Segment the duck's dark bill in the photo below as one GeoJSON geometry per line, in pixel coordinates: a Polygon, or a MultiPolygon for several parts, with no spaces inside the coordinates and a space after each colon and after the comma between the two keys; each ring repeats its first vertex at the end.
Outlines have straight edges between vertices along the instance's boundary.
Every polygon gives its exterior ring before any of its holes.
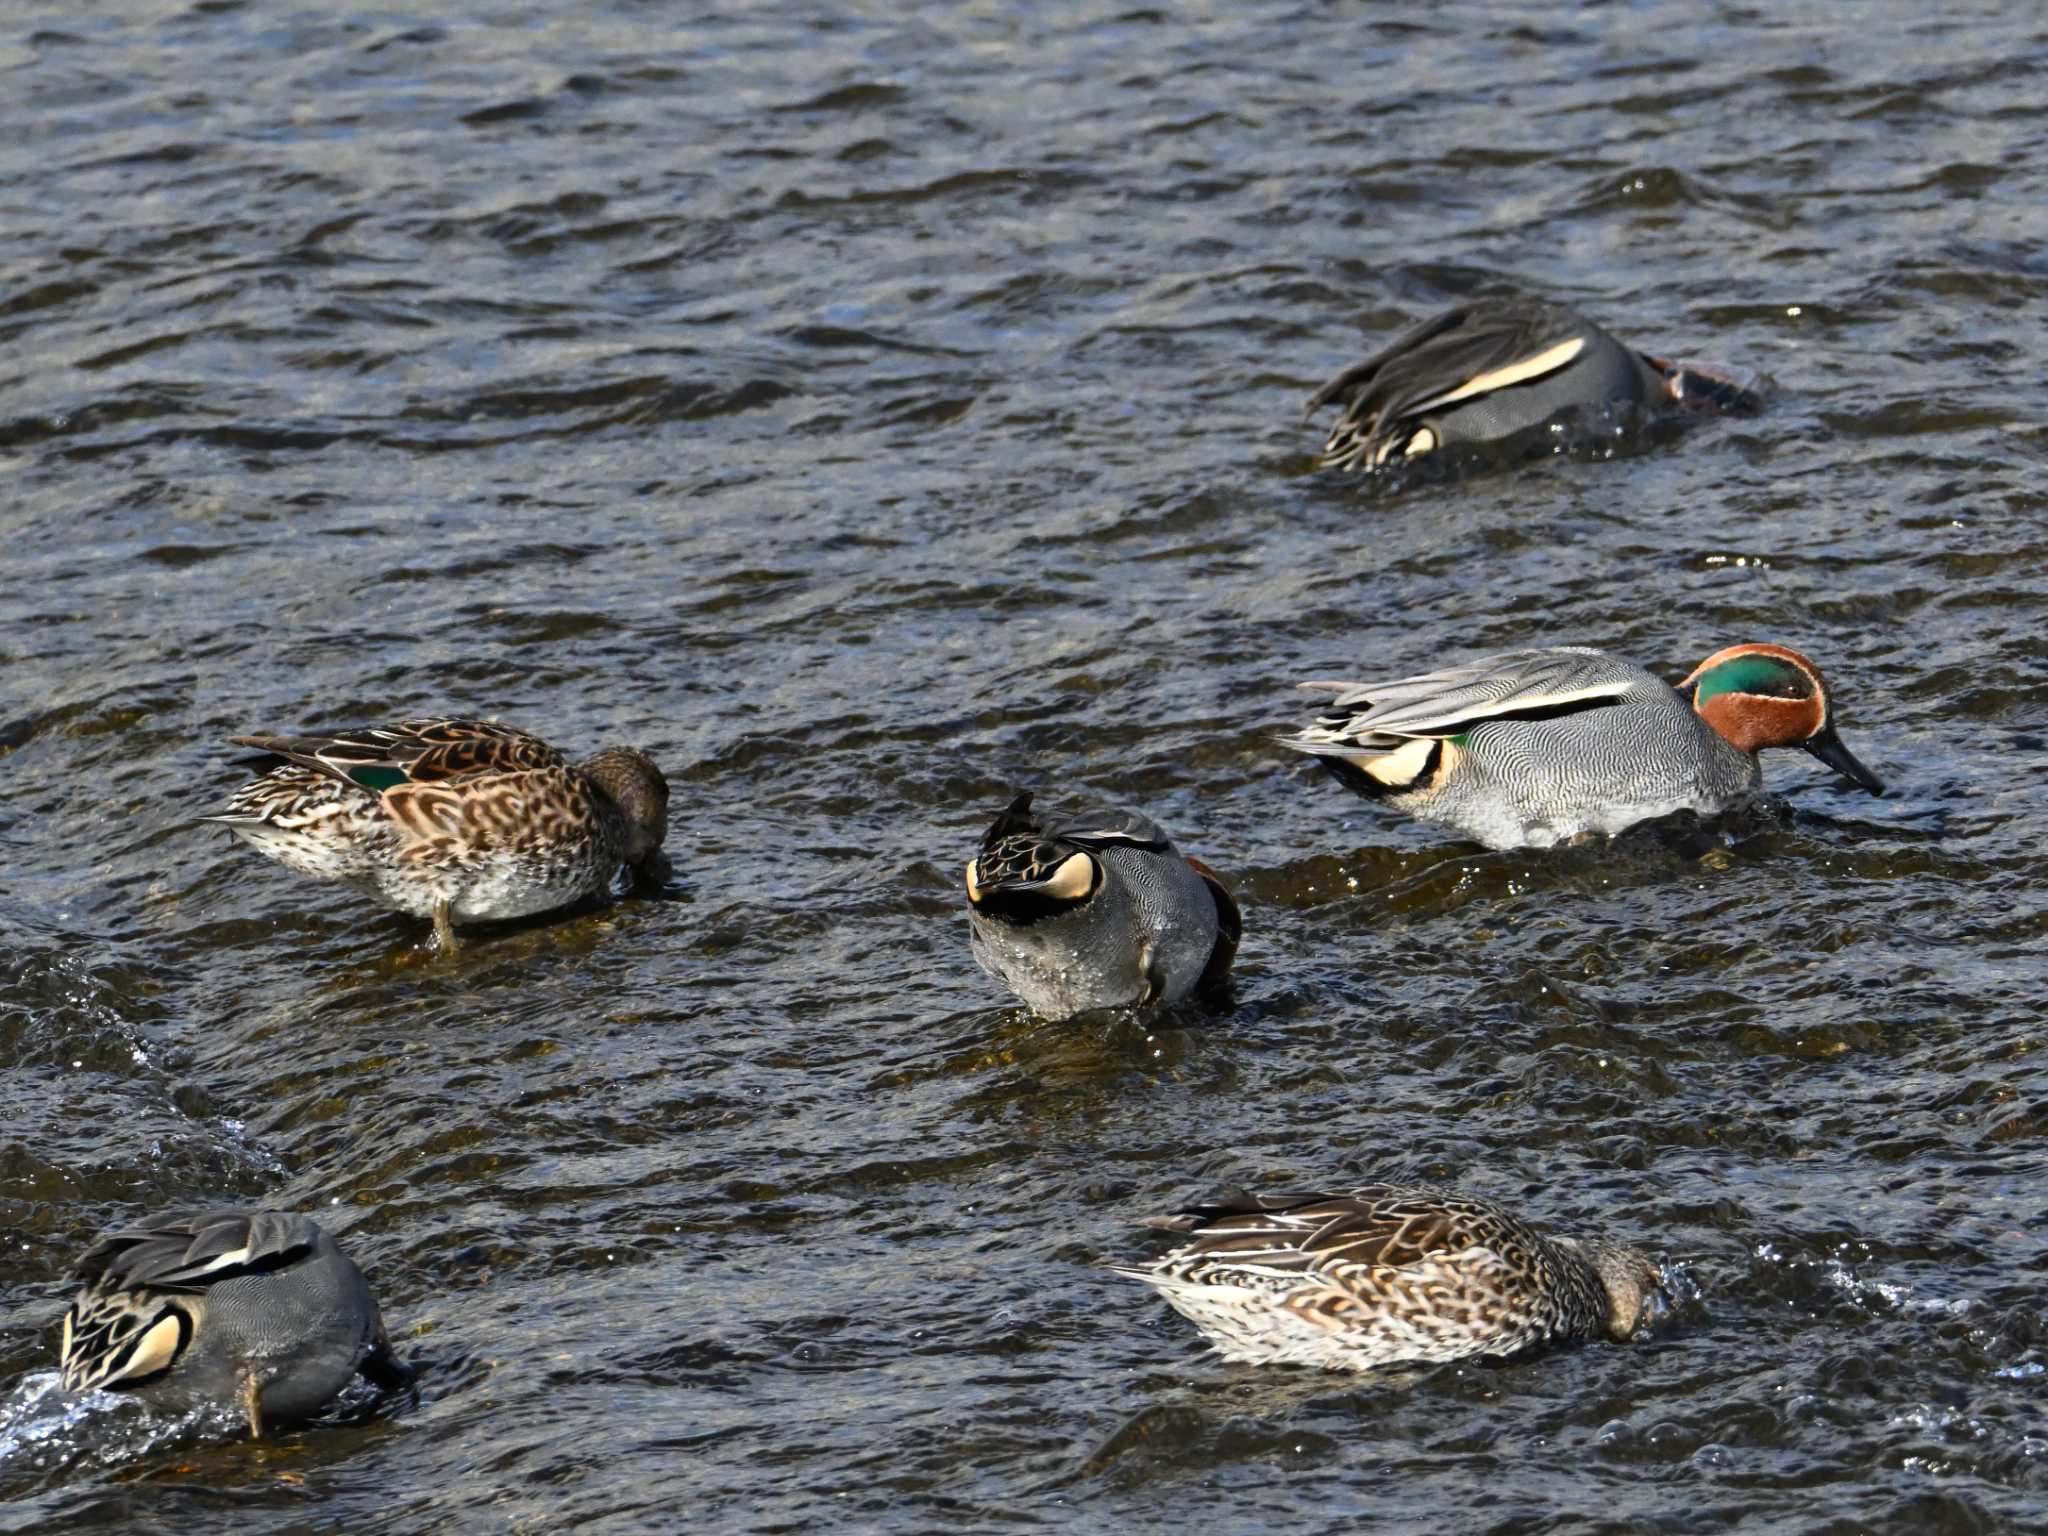
{"type": "Polygon", "coordinates": [[[1668,371],[1672,399],[1682,408],[1691,411],[1742,416],[1757,415],[1763,404],[1762,375],[1758,372],[1695,360],[1683,360],[1670,365],[1668,371]]]}
{"type": "Polygon", "coordinates": [[[1883,783],[1849,751],[1840,739],[1833,725],[1829,725],[1805,743],[1807,750],[1818,759],[1843,776],[1874,795],[1883,795],[1883,783]]]}

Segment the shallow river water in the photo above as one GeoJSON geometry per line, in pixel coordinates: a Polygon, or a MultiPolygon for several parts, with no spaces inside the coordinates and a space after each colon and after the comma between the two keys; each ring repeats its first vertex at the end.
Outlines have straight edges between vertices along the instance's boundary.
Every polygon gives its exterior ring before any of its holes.
{"type": "Polygon", "coordinates": [[[0,51],[0,1337],[0,1527],[9,1530],[1105,1530],[1975,1532],[2048,1526],[2048,412],[2048,26],[2029,5],[969,5],[535,6],[347,10],[147,1],[17,11],[0,51]],[[1539,853],[1482,853],[1354,798],[1273,743],[1307,713],[1291,685],[1537,642],[1594,642],[1675,676],[1747,638],[1794,644],[1829,671],[1844,739],[1892,788],[1872,800],[1793,752],[1766,759],[1777,802],[1736,826],[1539,853]],[[1096,1266],[1161,1246],[1133,1220],[1226,1185],[1343,1185],[1378,1175],[1458,1184],[1564,1230],[1610,1231],[1672,1263],[1689,1297],[1650,1342],[1352,1378],[1224,1365],[1152,1296],[1096,1266]],[[673,779],[670,890],[432,951],[427,927],[288,874],[199,824],[247,772],[225,735],[444,711],[501,715],[581,753],[613,739],[646,745],[673,779]],[[260,1445],[48,1393],[69,1264],[97,1231],[138,1213],[221,1198],[318,1211],[370,1274],[418,1394],[260,1445]],[[1761,371],[1769,409],[1647,448],[1400,491],[1313,472],[1303,400],[1380,336],[1469,294],[1567,297],[1639,345],[1761,371]],[[1158,1022],[1035,1023],[971,963],[959,870],[1014,787],[1144,808],[1236,885],[1247,935],[1228,1005],[1158,1022]]]}

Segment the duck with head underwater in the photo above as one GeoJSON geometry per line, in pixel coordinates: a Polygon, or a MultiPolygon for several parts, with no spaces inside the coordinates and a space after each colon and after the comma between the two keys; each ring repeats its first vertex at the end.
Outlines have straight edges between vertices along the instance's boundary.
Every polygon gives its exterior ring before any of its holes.
{"type": "Polygon", "coordinates": [[[1573,416],[1620,412],[1638,419],[1679,411],[1752,415],[1762,403],[1753,381],[1718,365],[1673,361],[1634,350],[1570,307],[1526,297],[1488,298],[1455,307],[1410,329],[1373,356],[1340,372],[1311,398],[1308,415],[1333,402],[1342,409],[1316,466],[1374,471],[1430,453],[1511,447],[1544,426],[1573,416]]]}
{"type": "Polygon", "coordinates": [[[1186,1234],[1187,1241],[1149,1262],[1108,1267],[1154,1287],[1229,1360],[1362,1371],[1401,1362],[1514,1356],[1548,1342],[1601,1337],[1628,1343],[1643,1333],[1668,1306],[1660,1267],[1640,1251],[1610,1241],[1552,1235],[1491,1202],[1428,1186],[1374,1185],[1343,1193],[1233,1194],[1143,1224],[1186,1234]]]}
{"type": "Polygon", "coordinates": [[[379,1309],[360,1271],[318,1224],[297,1212],[219,1208],[159,1216],[109,1232],[85,1252],[75,1270],[84,1287],[63,1319],[59,1366],[64,1390],[135,1392],[167,1405],[232,1407],[245,1417],[253,1436],[315,1416],[359,1375],[383,1391],[405,1386],[413,1374],[391,1351],[379,1309]]]}
{"type": "Polygon", "coordinates": [[[342,881],[400,911],[432,918],[443,950],[456,948],[455,924],[506,920],[552,910],[606,890],[622,866],[656,883],[666,878],[667,780],[649,756],[636,748],[613,745],[575,763],[539,737],[491,721],[432,717],[313,736],[245,735],[229,740],[282,761],[235,792],[222,812],[206,817],[297,873],[342,881]]]}
{"type": "Polygon", "coordinates": [[[1242,931],[1238,908],[1220,878],[1208,867],[1179,853],[1159,825],[1138,813],[1114,813],[1053,827],[1033,819],[1029,792],[1018,795],[991,826],[965,872],[973,951],[983,968],[1010,987],[1035,1013],[1052,1021],[1099,1009],[1169,1007],[1224,982],[1242,931]]]}
{"type": "Polygon", "coordinates": [[[1310,682],[1301,687],[1334,696],[1317,723],[1282,741],[1315,757],[1349,788],[1421,819],[1441,823],[1491,848],[1546,846],[1591,833],[1615,833],[1638,822],[1686,809],[1716,815],[1760,791],[1758,753],[1766,748],[1800,746],[1855,785],[1877,796],[1884,786],[1848,749],[1837,732],[1829,689],[1814,662],[1783,646],[1750,642],[1716,651],[1675,688],[1641,668],[1594,648],[1567,646],[1505,652],[1443,670],[1381,682],[1310,682]]]}

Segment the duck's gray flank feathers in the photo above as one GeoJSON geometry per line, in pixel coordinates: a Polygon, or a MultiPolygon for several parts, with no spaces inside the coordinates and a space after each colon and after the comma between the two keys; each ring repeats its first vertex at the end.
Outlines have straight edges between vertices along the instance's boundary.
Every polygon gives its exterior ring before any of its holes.
{"type": "Polygon", "coordinates": [[[258,1437],[272,1425],[298,1422],[319,1412],[360,1373],[382,1389],[402,1384],[410,1374],[390,1352],[379,1310],[360,1271],[312,1218],[288,1212],[216,1209],[172,1214],[116,1230],[89,1247],[77,1266],[83,1286],[64,1318],[60,1351],[61,1384],[70,1392],[94,1389],[140,1391],[171,1405],[207,1404],[239,1410],[258,1437]]]}
{"type": "Polygon", "coordinates": [[[74,1271],[87,1288],[65,1317],[61,1360],[67,1390],[145,1383],[171,1369],[189,1345],[203,1309],[171,1301],[174,1296],[200,1297],[211,1287],[236,1277],[266,1273],[310,1254],[319,1237],[318,1227],[302,1216],[222,1210],[166,1219],[105,1235],[82,1255],[74,1271]]]}
{"type": "Polygon", "coordinates": [[[1641,821],[1683,809],[1714,815],[1755,791],[1762,781],[1756,757],[1726,740],[1672,687],[1645,669],[1590,647],[1566,646],[1505,652],[1425,673],[1372,682],[1320,682],[1307,686],[1332,698],[1316,721],[1284,742],[1317,758],[1348,787],[1425,820],[1440,822],[1489,847],[1545,846],[1588,832],[1613,833],[1641,821]]]}
{"type": "Polygon", "coordinates": [[[1059,825],[1045,825],[1033,816],[1029,792],[1017,795],[990,827],[964,873],[975,959],[1043,1017],[1057,1020],[1090,1010],[1176,1004],[1223,981],[1236,951],[1242,923],[1235,904],[1214,871],[1180,854],[1160,826],[1137,812],[1117,811],[1059,825]]]}

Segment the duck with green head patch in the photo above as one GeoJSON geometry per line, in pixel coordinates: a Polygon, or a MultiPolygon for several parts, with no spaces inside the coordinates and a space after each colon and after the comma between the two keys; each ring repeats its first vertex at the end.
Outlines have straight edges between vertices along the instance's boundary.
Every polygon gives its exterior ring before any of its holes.
{"type": "Polygon", "coordinates": [[[1317,462],[1318,467],[1373,471],[1430,453],[1491,448],[1532,440],[1537,429],[1555,421],[1606,412],[1624,423],[1678,410],[1752,415],[1761,403],[1752,383],[1733,370],[1696,362],[1676,362],[1634,350],[1572,308],[1524,296],[1476,300],[1424,321],[1363,362],[1344,370],[1319,390],[1306,407],[1310,415],[1333,401],[1343,409],[1317,462]]]}
{"type": "Polygon", "coordinates": [[[298,873],[341,881],[399,910],[433,919],[443,947],[455,948],[454,924],[504,920],[551,910],[606,890],[621,866],[656,881],[666,878],[667,781],[649,756],[636,748],[611,746],[575,763],[540,738],[511,727],[469,719],[433,718],[317,736],[247,735],[229,740],[283,760],[237,792],[213,821],[298,873]]]}
{"type": "Polygon", "coordinates": [[[1828,687],[1814,663],[1788,648],[1754,642],[1723,649],[1706,659],[1675,689],[1640,667],[1592,648],[1558,647],[1501,653],[1453,668],[1379,683],[1313,682],[1301,686],[1333,697],[1316,724],[1283,741],[1316,758],[1353,790],[1493,847],[1546,846],[1588,833],[1610,833],[1681,809],[1716,815],[1760,791],[1760,750],[1799,746],[1873,796],[1884,786],[1847,748],[1837,734],[1828,687]]]}
{"type": "Polygon", "coordinates": [[[1242,928],[1237,906],[1218,876],[1198,861],[1181,855],[1156,822],[1126,811],[1046,827],[1031,815],[1031,794],[1019,794],[991,826],[965,872],[973,951],[982,968],[1008,985],[1036,1014],[1055,1020],[1094,1010],[1172,1006],[1222,982],[1231,967],[1242,928]]]}

